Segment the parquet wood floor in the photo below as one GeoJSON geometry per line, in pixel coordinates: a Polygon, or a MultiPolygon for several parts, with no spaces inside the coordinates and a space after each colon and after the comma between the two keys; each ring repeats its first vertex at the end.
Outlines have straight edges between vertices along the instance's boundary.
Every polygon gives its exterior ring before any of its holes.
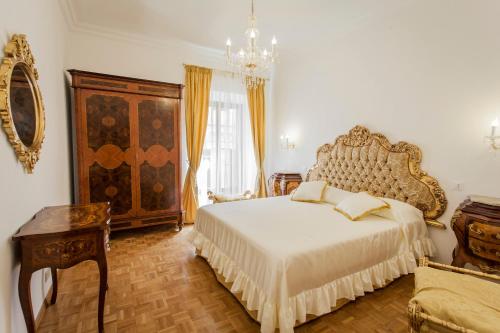
{"type": "MultiPolygon", "coordinates": [[[[112,235],[111,250],[108,254],[109,278],[109,288],[106,300],[104,321],[106,333],[121,332],[194,332],[198,333],[219,332],[259,332],[259,325],[252,320],[234,297],[218,283],[211,269],[204,260],[195,256],[193,248],[185,238],[192,228],[188,227],[179,233],[167,225],[143,230],[116,232],[112,235]]],[[[398,279],[386,288],[367,295],[345,306],[335,313],[326,315],[299,327],[295,331],[299,333],[392,332],[407,332],[406,309],[413,289],[413,275],[398,279]]],[[[80,333],[97,331],[98,270],[94,263],[86,262],[62,272],[57,303],[47,309],[39,327],[40,333],[55,332],[80,333]]]]}

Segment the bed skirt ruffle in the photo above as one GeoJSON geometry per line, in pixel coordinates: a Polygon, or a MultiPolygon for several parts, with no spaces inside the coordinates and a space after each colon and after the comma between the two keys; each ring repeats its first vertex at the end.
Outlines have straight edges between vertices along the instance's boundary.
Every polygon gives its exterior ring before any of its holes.
{"type": "Polygon", "coordinates": [[[330,282],[320,287],[304,291],[288,299],[288,304],[277,304],[275,300],[269,299],[250,278],[247,274],[239,269],[234,261],[225,254],[210,240],[196,230],[192,230],[189,238],[200,254],[218,274],[223,276],[226,282],[231,284],[231,293],[236,294],[241,293],[241,299],[246,302],[246,309],[257,312],[257,319],[261,324],[261,333],[273,333],[277,327],[281,333],[292,333],[295,326],[305,322],[307,314],[318,316],[328,313],[337,306],[337,300],[344,299],[353,300],[358,297],[382,287],[402,275],[413,273],[416,267],[416,258],[426,255],[431,257],[434,253],[434,246],[429,237],[414,241],[410,250],[366,269],[330,282]]]}

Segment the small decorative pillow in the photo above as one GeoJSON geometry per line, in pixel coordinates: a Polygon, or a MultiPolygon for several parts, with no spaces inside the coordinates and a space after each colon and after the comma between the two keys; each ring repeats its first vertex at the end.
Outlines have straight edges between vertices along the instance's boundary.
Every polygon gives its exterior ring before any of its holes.
{"type": "Polygon", "coordinates": [[[327,186],[324,193],[323,197],[323,201],[330,204],[336,205],[353,194],[352,192],[346,191],[335,187],[329,186],[327,186]]]}
{"type": "Polygon", "coordinates": [[[291,196],[291,200],[295,201],[308,202],[321,202],[322,200],[323,194],[327,184],[325,181],[311,181],[309,182],[302,182],[291,196]]]}
{"type": "Polygon", "coordinates": [[[348,218],[353,221],[355,221],[378,210],[391,207],[386,202],[376,197],[372,196],[365,192],[360,192],[354,194],[343,200],[337,205],[334,209],[348,218]]]}

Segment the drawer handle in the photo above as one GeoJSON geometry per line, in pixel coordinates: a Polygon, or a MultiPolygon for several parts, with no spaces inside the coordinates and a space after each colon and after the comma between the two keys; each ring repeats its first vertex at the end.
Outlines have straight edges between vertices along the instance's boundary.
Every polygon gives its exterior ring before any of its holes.
{"type": "MultiPolygon", "coordinates": [[[[473,233],[479,236],[484,236],[484,232],[481,230],[476,228],[475,229],[473,224],[470,224],[469,227],[469,232],[473,233]]],[[[498,238],[498,235],[497,236],[498,238]]]]}
{"type": "Polygon", "coordinates": [[[500,251],[496,251],[496,256],[500,258],[500,251]]]}
{"type": "Polygon", "coordinates": [[[496,239],[499,240],[500,240],[500,233],[497,233],[496,235],[496,239]]]}

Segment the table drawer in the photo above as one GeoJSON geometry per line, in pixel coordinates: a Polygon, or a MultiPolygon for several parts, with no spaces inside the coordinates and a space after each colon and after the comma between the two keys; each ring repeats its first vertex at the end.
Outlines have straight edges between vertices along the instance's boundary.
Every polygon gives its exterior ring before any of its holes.
{"type": "Polygon", "coordinates": [[[483,258],[500,262],[500,245],[495,244],[486,242],[473,238],[469,238],[469,249],[476,255],[483,258]]]}
{"type": "Polygon", "coordinates": [[[32,266],[38,268],[48,267],[67,268],[72,266],[82,261],[92,259],[97,255],[97,239],[95,234],[81,234],[83,235],[65,237],[61,239],[57,238],[37,240],[33,242],[32,251],[32,266]]]}
{"type": "Polygon", "coordinates": [[[479,221],[474,221],[468,225],[469,237],[471,237],[488,242],[500,245],[500,226],[496,226],[483,223],[479,221]]]}

